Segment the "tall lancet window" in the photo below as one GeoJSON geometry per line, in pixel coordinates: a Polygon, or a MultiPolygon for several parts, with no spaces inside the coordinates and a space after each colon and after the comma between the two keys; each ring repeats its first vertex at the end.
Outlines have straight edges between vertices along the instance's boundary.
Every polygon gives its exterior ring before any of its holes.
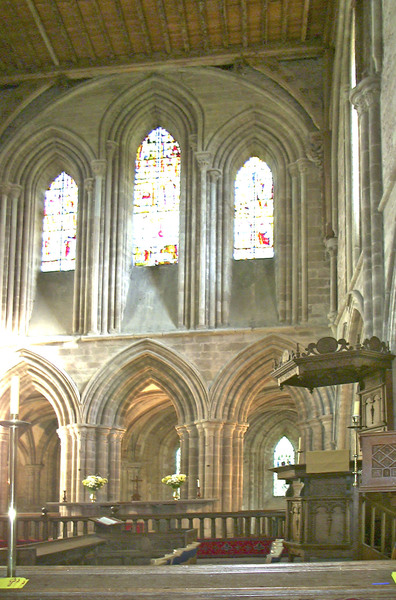
{"type": "Polygon", "coordinates": [[[69,271],[75,269],[78,196],[78,187],[75,181],[66,173],[62,172],[51,184],[45,195],[42,241],[42,257],[41,270],[45,272],[56,271],[69,271]]]}
{"type": "Polygon", "coordinates": [[[263,258],[270,258],[274,256],[273,235],[273,179],[271,170],[265,162],[256,157],[250,157],[237,173],[235,184],[234,209],[234,250],[233,257],[237,260],[263,258]]]}
{"type": "MultiPolygon", "coordinates": [[[[274,450],[273,459],[273,466],[277,467],[288,464],[294,464],[294,455],[295,457],[294,449],[289,439],[284,435],[279,441],[276,446],[274,450]]],[[[273,484],[273,496],[285,496],[288,486],[284,480],[279,480],[277,475],[278,474],[274,473],[273,484]]]]}
{"type": "Polygon", "coordinates": [[[178,142],[164,129],[159,127],[149,133],[137,150],[135,173],[133,223],[133,264],[137,266],[151,266],[165,264],[177,263],[179,250],[179,215],[180,193],[180,148],[178,142]]]}

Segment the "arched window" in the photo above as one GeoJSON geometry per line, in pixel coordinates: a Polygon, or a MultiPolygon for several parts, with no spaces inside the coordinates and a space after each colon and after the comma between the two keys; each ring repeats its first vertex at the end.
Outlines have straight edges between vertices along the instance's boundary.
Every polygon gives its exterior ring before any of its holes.
{"type": "Polygon", "coordinates": [[[42,241],[42,257],[41,270],[45,272],[54,271],[68,271],[75,270],[78,193],[78,185],[67,173],[63,172],[52,182],[45,195],[42,241]]]}
{"type": "Polygon", "coordinates": [[[178,262],[179,230],[180,176],[180,146],[175,140],[165,129],[159,127],[150,132],[139,147],[137,153],[135,167],[133,222],[133,264],[139,266],[151,266],[178,262]]]}
{"type": "Polygon", "coordinates": [[[235,181],[234,212],[234,260],[261,258],[270,258],[274,256],[273,241],[273,179],[271,170],[265,162],[256,157],[250,157],[238,172],[235,181]]]}
{"type": "MultiPolygon", "coordinates": [[[[294,455],[295,457],[294,449],[291,443],[287,437],[283,436],[279,441],[276,446],[274,450],[273,459],[273,466],[277,467],[288,464],[294,464],[294,455]]],[[[273,484],[273,496],[285,496],[288,485],[283,480],[279,480],[277,475],[278,474],[274,473],[273,484]]]]}

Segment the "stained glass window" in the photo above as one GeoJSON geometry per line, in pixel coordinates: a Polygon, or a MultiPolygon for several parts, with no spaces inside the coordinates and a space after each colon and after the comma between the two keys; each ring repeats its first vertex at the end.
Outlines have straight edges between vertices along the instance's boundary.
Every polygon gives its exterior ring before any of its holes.
{"type": "Polygon", "coordinates": [[[234,260],[261,258],[270,258],[274,256],[273,241],[273,179],[271,170],[265,162],[256,157],[250,157],[238,172],[235,180],[234,215],[234,260]]]}
{"type": "Polygon", "coordinates": [[[164,129],[160,127],[149,133],[138,149],[136,158],[135,171],[134,203],[133,218],[133,264],[139,266],[151,266],[178,262],[179,225],[180,181],[180,147],[173,137],[164,129]]]}
{"type": "Polygon", "coordinates": [[[78,187],[75,181],[66,173],[62,172],[51,184],[45,195],[42,241],[42,259],[41,270],[45,272],[74,270],[76,254],[76,237],[78,194],[78,187]]]}
{"type": "MultiPolygon", "coordinates": [[[[294,464],[294,455],[295,457],[294,449],[291,443],[287,437],[283,436],[279,441],[276,446],[274,451],[273,460],[273,466],[277,467],[288,464],[294,464]]],[[[273,484],[273,496],[285,496],[288,486],[288,484],[283,480],[278,479],[277,473],[274,473],[273,484]]]]}

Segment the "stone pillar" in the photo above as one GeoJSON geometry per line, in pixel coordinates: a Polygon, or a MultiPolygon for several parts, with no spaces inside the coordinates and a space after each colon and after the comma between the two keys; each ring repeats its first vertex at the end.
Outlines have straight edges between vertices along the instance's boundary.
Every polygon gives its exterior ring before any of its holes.
{"type": "Polygon", "coordinates": [[[117,231],[116,229],[118,212],[116,203],[112,197],[113,161],[114,154],[118,146],[116,142],[107,141],[106,145],[107,155],[107,168],[103,215],[103,240],[101,256],[102,266],[102,296],[101,300],[102,306],[101,333],[107,333],[116,330],[114,318],[116,310],[115,299],[115,291],[117,260],[117,231]]]}
{"type": "Polygon", "coordinates": [[[328,316],[330,323],[334,323],[337,313],[337,251],[338,245],[337,238],[333,237],[330,237],[325,240],[325,246],[330,258],[330,311],[328,316]]]}
{"type": "Polygon", "coordinates": [[[243,501],[243,452],[244,436],[249,424],[237,424],[234,430],[233,439],[233,475],[235,491],[233,498],[232,511],[238,511],[242,509],[243,501]]]}
{"type": "Polygon", "coordinates": [[[25,475],[27,475],[26,496],[29,500],[29,505],[38,510],[41,508],[42,500],[42,496],[40,492],[42,488],[41,476],[41,472],[43,468],[44,464],[26,464],[23,469],[25,475]]]}
{"type": "Polygon", "coordinates": [[[113,429],[110,430],[108,437],[108,468],[107,475],[105,475],[108,479],[107,493],[109,501],[119,501],[121,493],[121,455],[122,441],[125,433],[125,429],[113,429]]]}
{"type": "Polygon", "coordinates": [[[89,325],[92,319],[91,314],[92,307],[90,302],[91,290],[91,258],[90,254],[91,250],[90,245],[92,218],[91,214],[93,210],[93,196],[94,182],[93,178],[88,178],[84,180],[84,189],[83,191],[84,199],[79,208],[79,219],[80,223],[79,227],[80,237],[77,237],[77,248],[80,258],[76,266],[75,296],[74,297],[75,304],[74,325],[74,331],[83,334],[89,332],[89,325]]]}
{"type": "Polygon", "coordinates": [[[102,272],[100,259],[101,229],[102,203],[102,193],[103,179],[106,168],[106,160],[100,159],[92,161],[91,167],[94,175],[94,186],[93,209],[91,213],[91,235],[90,239],[91,257],[90,263],[91,271],[90,275],[91,279],[90,291],[91,319],[89,329],[89,333],[97,334],[100,330],[101,314],[101,308],[99,304],[99,300],[102,292],[101,272],[102,272]]]}
{"type": "Polygon", "coordinates": [[[217,192],[217,184],[223,172],[218,169],[209,169],[210,185],[210,213],[208,222],[209,232],[209,250],[208,254],[209,268],[209,294],[208,309],[209,313],[208,326],[213,329],[217,324],[222,323],[222,272],[221,268],[222,264],[222,252],[223,248],[221,230],[222,216],[219,212],[222,203],[218,201],[217,192]]]}
{"type": "Polygon", "coordinates": [[[298,175],[298,168],[296,163],[289,165],[289,170],[292,180],[292,259],[291,272],[292,290],[291,294],[292,298],[292,312],[291,319],[293,324],[298,323],[299,319],[299,287],[298,283],[299,279],[299,260],[300,252],[299,233],[300,235],[299,226],[300,217],[299,210],[299,206],[300,200],[299,196],[298,175]]]}
{"type": "Polygon", "coordinates": [[[235,429],[237,425],[236,423],[226,422],[223,426],[223,448],[222,471],[222,501],[221,510],[226,511],[232,511],[233,509],[235,489],[235,480],[233,471],[234,467],[233,444],[233,438],[235,429]]]}
{"type": "Polygon", "coordinates": [[[196,424],[203,441],[203,451],[202,456],[204,476],[203,479],[203,496],[207,498],[216,498],[220,499],[221,495],[220,478],[220,462],[222,454],[222,446],[221,433],[223,426],[223,422],[219,421],[201,421],[196,424]]]}
{"type": "Polygon", "coordinates": [[[300,235],[301,239],[300,243],[301,249],[301,320],[304,322],[308,321],[308,242],[307,219],[308,202],[307,195],[307,174],[310,163],[307,159],[299,159],[297,163],[300,176],[300,203],[301,209],[300,220],[300,235]]]}
{"type": "Polygon", "coordinates": [[[286,267],[288,260],[288,251],[287,247],[288,231],[290,224],[290,219],[285,171],[283,164],[278,167],[277,180],[277,201],[275,209],[278,216],[275,222],[276,229],[274,233],[277,240],[276,244],[278,255],[278,288],[277,293],[279,322],[284,323],[287,317],[287,301],[286,284],[288,276],[286,267]]]}
{"type": "Polygon", "coordinates": [[[359,137],[361,188],[363,272],[364,309],[364,331],[366,338],[375,335],[382,338],[383,332],[384,308],[384,277],[383,254],[383,218],[378,209],[382,195],[381,139],[380,134],[380,82],[378,77],[367,77],[361,81],[351,93],[351,100],[357,109],[359,117],[359,137]]]}
{"type": "Polygon", "coordinates": [[[15,307],[18,300],[19,302],[19,294],[20,274],[17,270],[16,256],[17,240],[20,235],[17,225],[18,219],[19,199],[22,189],[19,185],[10,185],[9,191],[11,210],[11,215],[9,235],[8,277],[8,282],[6,287],[7,293],[6,329],[10,332],[15,329],[19,330],[19,325],[15,317],[15,307]]]}
{"type": "Polygon", "coordinates": [[[207,152],[196,152],[196,159],[200,169],[200,209],[199,222],[200,226],[199,235],[199,263],[198,267],[199,271],[198,284],[198,328],[205,328],[208,322],[207,313],[207,300],[208,292],[207,288],[208,274],[208,263],[209,259],[208,244],[208,205],[207,182],[207,173],[211,160],[211,154],[207,152]]]}
{"type": "Polygon", "coordinates": [[[57,433],[60,439],[60,487],[59,500],[61,500],[63,492],[65,490],[68,501],[76,501],[75,492],[75,482],[73,478],[74,474],[73,463],[73,437],[69,427],[66,426],[58,428],[57,433]]]}

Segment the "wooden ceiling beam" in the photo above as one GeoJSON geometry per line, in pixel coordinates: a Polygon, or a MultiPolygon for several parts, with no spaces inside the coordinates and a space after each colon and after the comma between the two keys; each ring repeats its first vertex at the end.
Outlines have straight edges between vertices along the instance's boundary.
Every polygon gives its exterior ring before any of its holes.
{"type": "Polygon", "coordinates": [[[209,35],[207,23],[206,13],[205,0],[198,0],[199,17],[201,29],[202,33],[203,45],[205,52],[208,52],[210,48],[209,35]]]}
{"type": "Polygon", "coordinates": [[[92,60],[97,60],[97,56],[90,37],[88,33],[82,13],[79,4],[79,0],[71,0],[73,3],[77,13],[80,21],[80,25],[79,30],[82,34],[87,44],[90,55],[92,60]]]}
{"type": "Polygon", "coordinates": [[[261,31],[262,43],[265,44],[268,42],[268,0],[262,0],[261,11],[261,31]]]}
{"type": "Polygon", "coordinates": [[[190,44],[187,25],[185,7],[184,0],[176,0],[177,8],[181,30],[184,51],[187,53],[190,51],[190,44]]]}
{"type": "Polygon", "coordinates": [[[91,0],[91,2],[94,7],[102,38],[107,46],[109,52],[105,54],[110,56],[111,59],[115,58],[116,54],[111,40],[107,30],[106,24],[101,9],[98,4],[98,0],[91,0]]]}
{"type": "Polygon", "coordinates": [[[301,25],[301,33],[300,37],[301,41],[305,41],[307,36],[308,25],[308,21],[310,6],[310,0],[304,0],[303,11],[301,25]]]}
{"type": "Polygon", "coordinates": [[[241,21],[242,43],[242,47],[247,48],[249,43],[248,36],[248,20],[247,9],[246,0],[240,0],[241,16],[241,21]]]}
{"type": "Polygon", "coordinates": [[[289,0],[282,0],[281,11],[281,38],[284,43],[287,40],[288,24],[289,0]]]}
{"type": "Polygon", "coordinates": [[[229,47],[229,34],[227,20],[227,15],[226,0],[219,0],[219,9],[221,18],[222,34],[222,39],[224,49],[229,47]]]}
{"type": "Polygon", "coordinates": [[[172,51],[170,38],[165,10],[163,0],[156,0],[157,8],[161,26],[161,30],[165,46],[165,50],[167,54],[171,54],[172,51]]]}
{"type": "Polygon", "coordinates": [[[231,64],[238,60],[251,59],[259,60],[276,59],[285,61],[303,58],[315,58],[323,56],[324,50],[323,45],[319,42],[306,43],[291,44],[269,44],[248,50],[241,48],[235,48],[217,52],[212,52],[205,55],[169,56],[155,56],[151,59],[107,64],[103,63],[94,65],[90,64],[82,64],[65,68],[43,69],[35,72],[23,71],[0,75],[0,85],[17,84],[26,81],[57,79],[62,76],[72,79],[81,79],[110,74],[172,69],[195,66],[219,66],[231,64]]]}
{"type": "Polygon", "coordinates": [[[55,66],[59,66],[60,63],[58,58],[48,36],[42,22],[39,14],[32,0],[25,0],[28,7],[37,27],[46,47],[52,61],[55,66]]]}
{"type": "Polygon", "coordinates": [[[135,0],[135,8],[143,35],[143,41],[146,47],[147,54],[152,54],[152,46],[151,41],[150,34],[147,23],[144,13],[142,5],[142,0],[135,0]]]}
{"type": "Polygon", "coordinates": [[[54,0],[50,0],[52,10],[58,27],[60,32],[68,47],[69,51],[72,56],[72,61],[77,64],[78,58],[64,22],[61,14],[59,10],[57,2],[54,0]]]}
{"type": "Polygon", "coordinates": [[[122,24],[122,34],[129,49],[128,51],[130,55],[133,51],[132,41],[130,38],[125,16],[123,8],[121,4],[120,0],[114,0],[115,9],[119,18],[119,19],[122,24]]]}

